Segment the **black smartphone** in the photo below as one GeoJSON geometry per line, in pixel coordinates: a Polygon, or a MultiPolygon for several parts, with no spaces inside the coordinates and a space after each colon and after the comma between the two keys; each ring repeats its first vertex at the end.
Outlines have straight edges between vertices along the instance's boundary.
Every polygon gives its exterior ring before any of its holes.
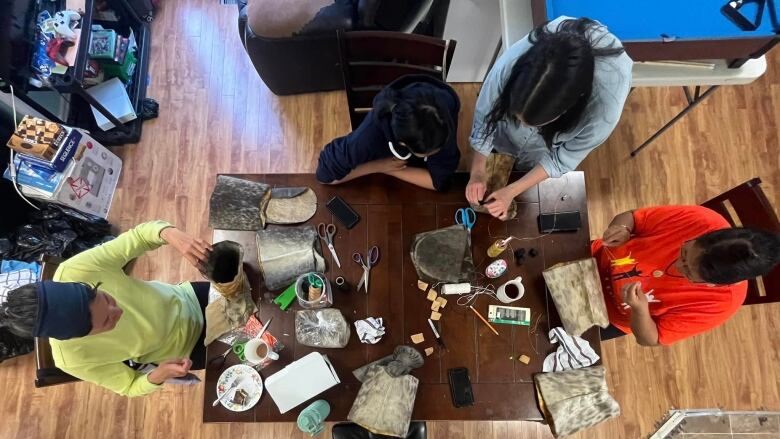
{"type": "Polygon", "coordinates": [[[448,370],[448,375],[453,405],[457,408],[469,406],[473,405],[474,401],[472,388],[467,368],[454,368],[448,370]]]}
{"type": "Polygon", "coordinates": [[[348,229],[352,228],[360,221],[360,217],[344,200],[337,196],[335,196],[326,203],[328,209],[338,220],[342,225],[348,229]]]}
{"type": "Polygon", "coordinates": [[[573,211],[569,212],[545,213],[539,215],[538,220],[539,229],[540,233],[561,232],[567,232],[576,231],[581,228],[581,220],[579,211],[573,211]]]}

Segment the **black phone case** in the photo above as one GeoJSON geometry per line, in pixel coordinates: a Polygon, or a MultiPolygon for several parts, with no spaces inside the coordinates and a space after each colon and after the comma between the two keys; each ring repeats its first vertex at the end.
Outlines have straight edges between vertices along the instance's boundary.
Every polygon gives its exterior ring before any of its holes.
{"type": "Polygon", "coordinates": [[[571,232],[579,230],[581,227],[580,211],[573,211],[571,212],[559,212],[554,214],[550,213],[540,214],[538,217],[538,224],[540,233],[561,232],[571,232]]]}
{"type": "Polygon", "coordinates": [[[474,405],[474,400],[472,388],[468,373],[468,369],[463,368],[448,369],[448,378],[453,405],[457,408],[474,405]]]}
{"type": "Polygon", "coordinates": [[[360,217],[344,200],[337,196],[335,196],[326,203],[328,209],[337,219],[342,225],[348,229],[352,228],[360,221],[360,217]]]}

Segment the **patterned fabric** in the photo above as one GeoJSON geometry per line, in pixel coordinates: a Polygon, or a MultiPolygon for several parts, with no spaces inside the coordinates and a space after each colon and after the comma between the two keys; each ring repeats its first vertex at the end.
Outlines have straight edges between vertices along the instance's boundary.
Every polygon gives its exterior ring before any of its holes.
{"type": "Polygon", "coordinates": [[[419,380],[411,375],[404,375],[397,377],[392,377],[382,366],[374,365],[369,368],[366,378],[348,415],[347,419],[376,434],[400,437],[406,437],[408,430],[414,405],[419,380]]]}
{"type": "Polygon", "coordinates": [[[609,323],[606,307],[595,260],[591,258],[558,264],[544,271],[543,275],[564,327],[567,333],[578,336],[594,325],[606,328],[609,323]]]}
{"type": "MultiPolygon", "coordinates": [[[[486,165],[487,185],[486,196],[506,186],[515,163],[516,158],[508,154],[492,153],[488,156],[486,165]]],[[[516,203],[512,203],[507,212],[507,216],[506,220],[513,219],[517,213],[517,207],[516,203]]],[[[484,206],[478,204],[476,205],[472,204],[471,206],[476,212],[485,213],[490,213],[484,206]]]]}
{"type": "Polygon", "coordinates": [[[28,269],[23,269],[21,270],[13,271],[6,273],[0,273],[0,303],[4,303],[7,299],[7,293],[21,286],[36,282],[37,278],[36,273],[28,269]]]}
{"type": "Polygon", "coordinates": [[[414,237],[410,250],[412,262],[417,272],[419,279],[431,284],[440,282],[447,283],[453,283],[470,282],[474,273],[474,266],[471,251],[471,240],[469,231],[462,225],[454,225],[448,227],[418,234],[414,237]]]}
{"type": "Polygon", "coordinates": [[[620,406],[608,392],[603,365],[559,372],[541,373],[534,376],[539,404],[554,436],[559,437],[569,435],[597,424],[620,414],[620,406]]]}
{"type": "Polygon", "coordinates": [[[549,336],[551,344],[560,343],[556,351],[545,358],[543,365],[543,372],[570,370],[590,366],[596,363],[600,358],[587,341],[577,336],[572,336],[566,333],[564,329],[560,327],[556,327],[549,331],[549,336]]]}

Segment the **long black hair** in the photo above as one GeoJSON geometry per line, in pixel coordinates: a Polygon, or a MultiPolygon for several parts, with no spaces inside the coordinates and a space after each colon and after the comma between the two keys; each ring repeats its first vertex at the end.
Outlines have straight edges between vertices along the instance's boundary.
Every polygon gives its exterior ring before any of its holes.
{"type": "Polygon", "coordinates": [[[696,245],[700,247],[702,251],[698,264],[699,275],[707,282],[718,284],[730,284],[764,275],[771,271],[780,261],[780,234],[749,228],[731,228],[714,231],[703,235],[695,240],[696,245]]]}
{"type": "Polygon", "coordinates": [[[602,37],[595,40],[589,34],[602,25],[588,18],[563,20],[554,31],[549,30],[546,23],[535,28],[529,35],[530,49],[516,60],[506,83],[502,85],[499,96],[486,118],[485,139],[495,131],[499,122],[504,119],[509,119],[517,123],[516,116],[521,116],[524,122],[538,128],[548,147],[552,144],[553,136],[559,132],[565,132],[575,127],[581,118],[592,93],[596,57],[620,55],[624,50],[619,46],[597,48],[602,37]]]}
{"type": "Polygon", "coordinates": [[[412,153],[423,155],[427,155],[442,148],[449,137],[454,134],[446,110],[438,103],[433,93],[409,93],[404,89],[399,90],[388,90],[384,92],[384,98],[374,107],[381,117],[389,117],[391,131],[396,142],[403,142],[412,153]]]}

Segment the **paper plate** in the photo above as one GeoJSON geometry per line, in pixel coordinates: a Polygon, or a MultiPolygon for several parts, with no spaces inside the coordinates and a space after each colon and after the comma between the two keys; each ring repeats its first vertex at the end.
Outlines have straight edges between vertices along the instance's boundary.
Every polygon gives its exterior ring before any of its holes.
{"type": "Polygon", "coordinates": [[[251,409],[259,400],[263,391],[263,385],[262,378],[256,370],[248,365],[239,364],[230,367],[223,372],[218,381],[216,387],[217,397],[221,397],[228,389],[232,384],[234,379],[239,379],[239,385],[230,390],[230,394],[225,397],[220,403],[229,410],[236,412],[241,412],[251,409]],[[242,389],[249,394],[246,404],[242,405],[232,403],[233,394],[237,389],[242,389]]]}

